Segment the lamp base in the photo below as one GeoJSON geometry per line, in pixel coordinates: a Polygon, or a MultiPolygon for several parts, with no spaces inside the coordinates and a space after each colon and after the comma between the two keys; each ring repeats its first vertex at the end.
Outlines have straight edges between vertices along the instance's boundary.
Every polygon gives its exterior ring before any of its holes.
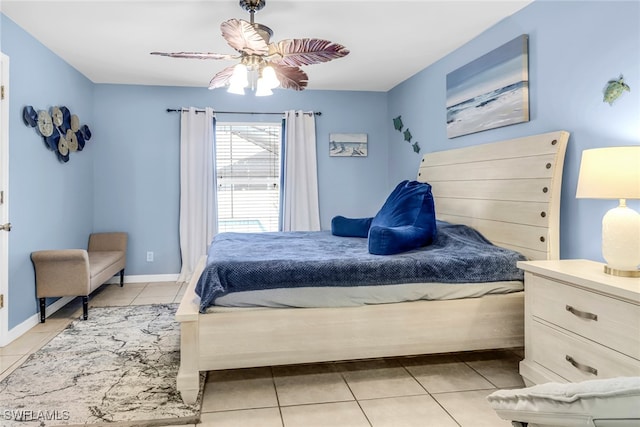
{"type": "Polygon", "coordinates": [[[626,200],[620,199],[619,206],[608,211],[603,218],[602,225],[602,254],[607,266],[611,272],[604,271],[618,276],[627,277],[634,277],[633,273],[638,274],[638,267],[640,264],[640,214],[632,209],[626,206],[626,200]]]}
{"type": "Polygon", "coordinates": [[[604,272],[607,274],[620,277],[639,278],[640,276],[640,270],[621,270],[609,267],[610,266],[605,265],[604,268],[604,272]]]}

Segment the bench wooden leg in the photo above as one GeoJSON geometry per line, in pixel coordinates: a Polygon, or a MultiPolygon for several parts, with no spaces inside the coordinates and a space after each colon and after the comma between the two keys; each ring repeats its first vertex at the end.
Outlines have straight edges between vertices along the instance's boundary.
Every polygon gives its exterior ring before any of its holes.
{"type": "Polygon", "coordinates": [[[120,272],[120,287],[123,287],[124,274],[124,270],[123,268],[120,272]]]}
{"type": "Polygon", "coordinates": [[[82,296],[83,314],[83,320],[87,320],[88,318],[88,296],[82,296]]]}
{"type": "Polygon", "coordinates": [[[40,323],[45,323],[46,315],[46,298],[39,298],[40,314],[40,323]]]}

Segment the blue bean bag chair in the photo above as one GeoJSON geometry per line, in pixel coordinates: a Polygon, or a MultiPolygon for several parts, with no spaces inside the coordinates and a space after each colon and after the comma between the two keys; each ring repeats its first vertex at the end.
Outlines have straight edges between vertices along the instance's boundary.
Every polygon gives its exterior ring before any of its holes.
{"type": "Polygon", "coordinates": [[[368,237],[368,249],[371,254],[388,255],[409,251],[432,243],[437,234],[434,203],[430,184],[406,180],[397,185],[375,217],[369,218],[346,218],[342,216],[337,216],[332,219],[332,234],[347,237],[368,237]]]}
{"type": "Polygon", "coordinates": [[[358,237],[367,238],[373,217],[365,218],[347,218],[343,216],[337,216],[332,219],[331,226],[332,234],[337,236],[346,237],[358,237]]]}

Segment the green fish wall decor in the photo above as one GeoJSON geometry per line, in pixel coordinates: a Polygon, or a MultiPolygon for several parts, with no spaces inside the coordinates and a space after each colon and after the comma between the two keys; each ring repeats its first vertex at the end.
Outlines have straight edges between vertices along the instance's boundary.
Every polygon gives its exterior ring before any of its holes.
{"type": "Polygon", "coordinates": [[[607,102],[611,105],[622,95],[624,91],[630,91],[630,87],[625,83],[622,75],[619,77],[616,81],[616,79],[608,81],[608,82],[604,90],[604,95],[603,102],[607,102]]]}
{"type": "Polygon", "coordinates": [[[417,141],[411,144],[412,135],[408,128],[403,131],[404,125],[400,115],[392,119],[393,121],[394,129],[403,134],[404,140],[410,143],[415,153],[420,153],[420,148],[419,144],[417,141]]]}
{"type": "Polygon", "coordinates": [[[402,131],[403,125],[402,121],[401,116],[399,116],[395,118],[394,117],[393,122],[395,130],[400,131],[402,131]]]}

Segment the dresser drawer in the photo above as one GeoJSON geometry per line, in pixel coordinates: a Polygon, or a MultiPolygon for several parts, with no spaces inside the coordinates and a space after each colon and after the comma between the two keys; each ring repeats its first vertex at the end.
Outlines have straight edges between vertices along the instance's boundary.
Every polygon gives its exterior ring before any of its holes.
{"type": "Polygon", "coordinates": [[[530,275],[526,283],[527,298],[531,298],[531,315],[539,318],[637,359],[640,360],[640,306],[554,281],[540,276],[530,275]]]}
{"type": "Polygon", "coordinates": [[[531,343],[530,352],[532,360],[571,382],[575,382],[592,379],[609,378],[620,376],[640,376],[640,361],[630,358],[610,349],[576,336],[534,321],[531,325],[531,343]]]}

